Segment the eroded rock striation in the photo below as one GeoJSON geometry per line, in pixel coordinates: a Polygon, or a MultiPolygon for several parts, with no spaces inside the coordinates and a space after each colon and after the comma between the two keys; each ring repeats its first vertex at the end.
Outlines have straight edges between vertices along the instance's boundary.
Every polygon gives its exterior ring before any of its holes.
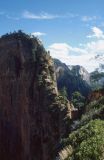
{"type": "Polygon", "coordinates": [[[58,144],[60,140],[66,133],[66,124],[68,111],[66,105],[62,101],[58,95],[55,75],[53,62],[49,54],[45,50],[42,44],[37,38],[31,37],[21,32],[3,36],[0,39],[0,159],[3,160],[54,160],[57,153],[58,144]]]}

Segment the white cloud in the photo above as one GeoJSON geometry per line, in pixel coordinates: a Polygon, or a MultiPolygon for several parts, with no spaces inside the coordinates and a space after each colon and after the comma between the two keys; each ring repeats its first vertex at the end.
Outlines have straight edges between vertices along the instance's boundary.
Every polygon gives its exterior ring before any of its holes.
{"type": "Polygon", "coordinates": [[[75,18],[79,16],[76,14],[70,13],[66,13],[62,15],[56,14],[50,14],[46,12],[42,12],[38,14],[33,13],[27,10],[22,13],[22,18],[29,19],[42,20],[49,20],[61,18],[75,18]]]}
{"type": "Polygon", "coordinates": [[[16,16],[14,16],[16,15],[12,13],[12,14],[4,11],[0,11],[0,16],[4,16],[2,17],[12,20],[20,20],[21,18],[16,16]]]}
{"type": "Polygon", "coordinates": [[[86,48],[88,52],[96,54],[101,53],[103,54],[104,52],[104,40],[99,40],[95,41],[92,41],[86,44],[86,48]]]}
{"type": "Polygon", "coordinates": [[[41,37],[39,36],[45,36],[46,34],[47,33],[39,32],[35,32],[31,33],[31,35],[37,36],[41,37]]]}
{"type": "Polygon", "coordinates": [[[100,61],[96,61],[96,59],[94,57],[98,54],[104,54],[104,40],[98,40],[96,41],[92,41],[81,46],[82,47],[76,48],[78,47],[73,47],[70,45],[66,43],[55,43],[49,46],[48,49],[49,50],[52,57],[55,58],[59,59],[63,62],[69,65],[79,65],[83,66],[90,72],[97,68],[98,68],[98,67],[100,63],[100,61]]]}
{"type": "Polygon", "coordinates": [[[62,17],[71,18],[75,18],[80,16],[78,14],[68,13],[66,14],[62,17]]]}
{"type": "MultiPolygon", "coordinates": [[[[20,20],[20,17],[18,17],[14,15],[8,14],[7,12],[1,11],[0,12],[0,16],[2,16],[8,19],[15,20],[20,20]]],[[[13,14],[13,13],[12,12],[12,14],[13,14]]]]}
{"type": "Polygon", "coordinates": [[[51,45],[47,48],[50,50],[52,56],[55,58],[59,57],[59,59],[65,57],[69,55],[70,47],[68,44],[64,43],[55,43],[51,45]]]}
{"type": "Polygon", "coordinates": [[[69,59],[68,64],[75,65],[80,65],[84,67],[90,72],[91,72],[99,66],[99,65],[98,61],[96,64],[96,62],[93,58],[93,61],[90,59],[95,55],[91,54],[86,55],[88,54],[82,54],[84,55],[80,55],[76,57],[77,56],[69,56],[69,59]]]}
{"type": "Polygon", "coordinates": [[[59,57],[60,58],[64,58],[70,55],[74,55],[79,56],[77,55],[87,54],[87,51],[86,50],[81,48],[73,47],[70,45],[66,43],[55,43],[51,45],[47,48],[50,50],[52,56],[55,58],[59,57]]]}
{"type": "Polygon", "coordinates": [[[46,20],[59,18],[60,16],[59,15],[55,15],[44,12],[43,12],[39,14],[35,14],[28,11],[24,11],[22,17],[28,19],[37,19],[37,20],[41,19],[46,20]]]}
{"type": "Polygon", "coordinates": [[[96,16],[84,16],[80,19],[84,22],[87,22],[97,20],[99,18],[96,16]]]}
{"type": "Polygon", "coordinates": [[[72,18],[70,19],[75,18],[79,16],[77,14],[67,13],[66,13],[62,15],[56,14],[52,14],[45,12],[40,12],[39,14],[33,13],[27,10],[23,11],[25,12],[22,12],[20,17],[15,16],[7,13],[5,12],[0,11],[0,16],[4,16],[8,19],[14,20],[27,19],[42,20],[49,20],[63,18],[72,18]]]}
{"type": "Polygon", "coordinates": [[[17,21],[21,19],[18,17],[7,15],[5,15],[7,19],[16,20],[17,20],[17,21]]]}
{"type": "Polygon", "coordinates": [[[96,38],[101,39],[99,38],[104,38],[104,33],[100,28],[96,27],[92,27],[92,30],[93,34],[87,36],[87,38],[96,38]]]}

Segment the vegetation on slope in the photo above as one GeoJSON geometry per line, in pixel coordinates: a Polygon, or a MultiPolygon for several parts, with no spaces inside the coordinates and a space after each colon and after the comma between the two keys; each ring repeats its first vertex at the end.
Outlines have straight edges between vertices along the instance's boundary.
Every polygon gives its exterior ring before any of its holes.
{"type": "Polygon", "coordinates": [[[92,120],[87,124],[76,131],[75,130],[72,134],[71,133],[67,139],[63,141],[63,145],[71,145],[72,149],[72,151],[69,155],[68,153],[66,160],[103,160],[104,158],[104,121],[99,119],[97,120],[92,120]]]}
{"type": "Polygon", "coordinates": [[[81,119],[75,123],[73,123],[72,130],[73,131],[69,134],[68,138],[62,140],[61,145],[62,148],[61,149],[60,154],[61,160],[104,160],[104,98],[103,96],[96,100],[91,100],[90,98],[90,102],[87,104],[85,114],[83,114],[81,119]]]}
{"type": "Polygon", "coordinates": [[[77,91],[73,93],[72,96],[72,102],[75,107],[76,108],[80,110],[81,109],[83,109],[85,102],[85,97],[81,95],[81,93],[77,91]]]}

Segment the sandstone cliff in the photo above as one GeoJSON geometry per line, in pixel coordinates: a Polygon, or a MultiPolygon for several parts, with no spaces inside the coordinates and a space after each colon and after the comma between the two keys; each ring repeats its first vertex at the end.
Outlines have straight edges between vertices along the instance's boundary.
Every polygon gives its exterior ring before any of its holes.
{"type": "Polygon", "coordinates": [[[68,98],[71,99],[73,93],[77,91],[81,93],[83,96],[87,97],[91,91],[91,86],[89,85],[90,81],[89,83],[90,74],[82,67],[77,65],[75,66],[68,66],[57,59],[54,59],[55,66],[55,70],[57,79],[58,89],[60,90],[64,87],[65,87],[68,95],[68,98]]]}
{"type": "Polygon", "coordinates": [[[57,153],[58,144],[60,140],[66,133],[66,124],[68,115],[67,108],[58,95],[55,75],[54,70],[53,62],[49,54],[47,53],[39,40],[33,37],[32,37],[20,32],[12,34],[3,36],[0,39],[0,159],[3,160],[54,160],[57,153]]]}

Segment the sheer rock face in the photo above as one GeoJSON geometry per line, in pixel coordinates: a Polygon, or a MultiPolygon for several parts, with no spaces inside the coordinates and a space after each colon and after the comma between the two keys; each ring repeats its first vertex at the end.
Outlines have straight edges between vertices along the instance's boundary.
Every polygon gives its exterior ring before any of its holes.
{"type": "Polygon", "coordinates": [[[90,74],[82,67],[77,65],[78,66],[68,66],[57,59],[54,59],[55,66],[55,70],[57,79],[58,89],[61,90],[64,86],[67,90],[68,98],[70,99],[72,98],[72,94],[76,91],[80,92],[83,96],[87,97],[91,91],[91,86],[89,85],[90,81],[89,83],[90,74]]]}
{"type": "Polygon", "coordinates": [[[60,139],[64,134],[65,130],[63,120],[67,113],[67,108],[61,109],[61,105],[59,101],[55,101],[58,99],[57,92],[57,88],[55,78],[53,63],[52,59],[46,51],[38,40],[34,38],[30,38],[29,36],[25,35],[14,34],[6,37],[0,38],[0,159],[3,160],[53,160],[55,156],[57,148],[58,143],[60,139]]]}

